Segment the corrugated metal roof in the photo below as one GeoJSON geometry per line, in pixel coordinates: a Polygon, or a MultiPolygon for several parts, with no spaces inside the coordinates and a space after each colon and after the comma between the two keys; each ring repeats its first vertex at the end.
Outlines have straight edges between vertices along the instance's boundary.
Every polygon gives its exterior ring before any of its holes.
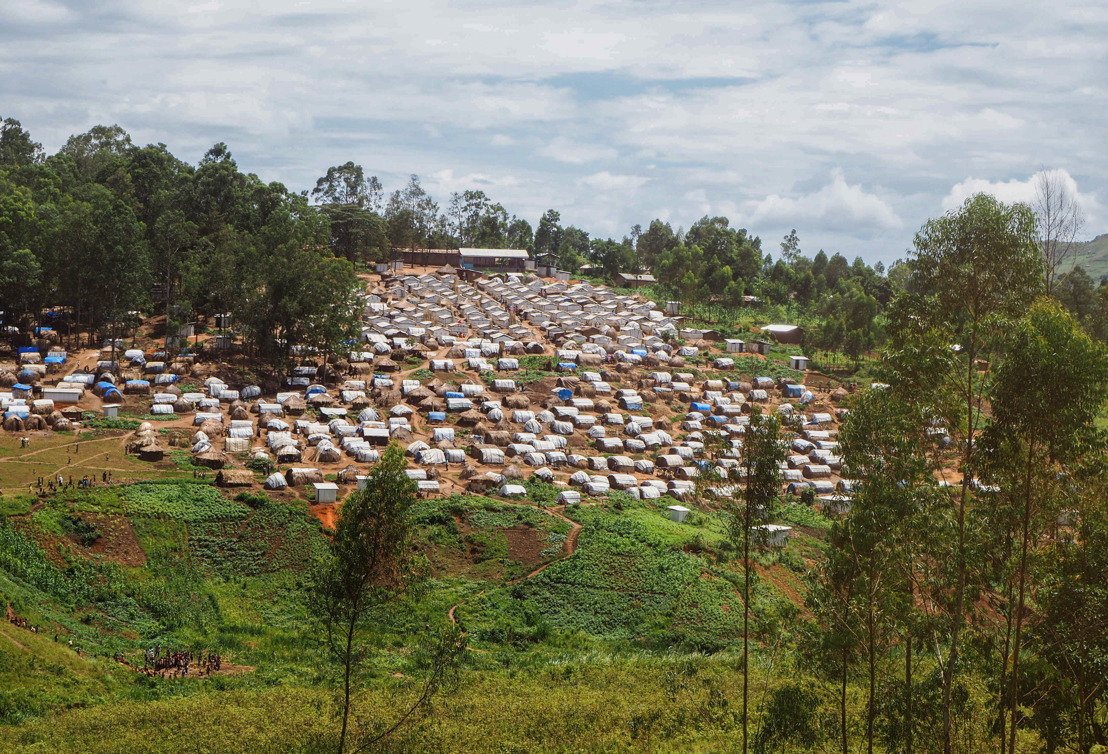
{"type": "Polygon", "coordinates": [[[514,259],[527,259],[529,255],[526,249],[489,249],[467,248],[460,248],[459,251],[462,257],[489,259],[507,258],[514,259]]]}

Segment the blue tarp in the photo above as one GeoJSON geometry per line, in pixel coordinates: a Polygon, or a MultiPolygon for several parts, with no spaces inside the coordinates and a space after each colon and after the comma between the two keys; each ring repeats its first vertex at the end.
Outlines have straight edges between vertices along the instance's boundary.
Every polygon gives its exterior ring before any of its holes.
{"type": "Polygon", "coordinates": [[[55,356],[49,356],[44,359],[44,363],[49,364],[62,364],[66,361],[65,357],[55,356]]]}
{"type": "Polygon", "coordinates": [[[625,410],[642,410],[642,402],[624,402],[625,410]]]}
{"type": "Polygon", "coordinates": [[[21,347],[17,350],[19,354],[30,353],[38,353],[39,349],[35,347],[21,347]]]}
{"type": "Polygon", "coordinates": [[[573,362],[561,362],[558,364],[559,368],[570,370],[576,370],[577,364],[573,362]]]}
{"type": "Polygon", "coordinates": [[[36,335],[39,334],[53,331],[52,327],[41,326],[35,328],[36,335]]]}
{"type": "Polygon", "coordinates": [[[804,385],[795,384],[785,385],[784,396],[788,398],[799,398],[804,394],[805,390],[804,385]]]}
{"type": "Polygon", "coordinates": [[[20,391],[29,392],[33,389],[31,385],[21,383],[17,383],[11,387],[13,391],[20,391]]]}
{"type": "Polygon", "coordinates": [[[711,405],[707,403],[697,402],[693,402],[691,405],[691,410],[697,412],[707,414],[711,414],[711,405]]]}
{"type": "Polygon", "coordinates": [[[318,394],[325,394],[326,390],[321,386],[315,385],[317,386],[310,386],[306,391],[306,397],[310,398],[312,396],[318,394]]]}
{"type": "Polygon", "coordinates": [[[129,386],[142,387],[150,387],[150,382],[146,380],[139,380],[128,380],[125,384],[129,386]]]}
{"type": "Polygon", "coordinates": [[[5,411],[4,417],[6,419],[12,417],[27,418],[30,414],[30,408],[26,406],[14,406],[5,411]]]}
{"type": "Polygon", "coordinates": [[[644,357],[648,355],[647,351],[644,349],[632,349],[631,352],[632,354],[640,356],[640,357],[644,357]]]}
{"type": "Polygon", "coordinates": [[[562,388],[557,391],[557,395],[559,399],[563,401],[567,401],[571,399],[573,394],[571,390],[566,388],[562,388]]]}
{"type": "Polygon", "coordinates": [[[105,390],[102,395],[102,399],[106,400],[116,398],[122,401],[122,395],[118,389],[114,386],[111,386],[110,389],[105,390]]]}
{"type": "Polygon", "coordinates": [[[446,422],[446,412],[429,412],[428,417],[429,421],[434,422],[446,422]]]}
{"type": "Polygon", "coordinates": [[[467,397],[461,392],[451,391],[446,392],[444,397],[448,399],[455,398],[455,399],[467,397]]]}
{"type": "Polygon", "coordinates": [[[715,415],[708,417],[710,421],[720,425],[727,423],[727,418],[724,416],[715,415]]]}

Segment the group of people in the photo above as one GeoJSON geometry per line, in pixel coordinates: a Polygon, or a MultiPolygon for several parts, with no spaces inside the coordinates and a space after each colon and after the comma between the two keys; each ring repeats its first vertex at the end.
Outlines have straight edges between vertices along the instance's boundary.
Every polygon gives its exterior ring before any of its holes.
{"type": "Polygon", "coordinates": [[[16,627],[26,629],[33,633],[38,633],[38,627],[32,624],[25,618],[19,616],[12,612],[9,607],[8,614],[9,622],[16,627]]]}
{"type": "MultiPolygon", "coordinates": [[[[144,652],[142,672],[148,675],[161,675],[165,677],[188,677],[190,666],[195,663],[197,677],[209,676],[221,670],[222,656],[212,652],[200,652],[197,656],[191,649],[175,650],[168,646],[163,653],[160,644],[144,652]]],[[[117,661],[126,663],[123,653],[118,653],[117,661]]]]}
{"type": "MultiPolygon", "coordinates": [[[[38,477],[36,481],[28,485],[28,491],[33,492],[36,488],[40,496],[48,492],[52,494],[63,490],[75,488],[82,489],[91,488],[95,483],[94,477],[87,474],[75,481],[71,474],[67,479],[59,473],[57,476],[48,478],[38,477]]],[[[112,480],[112,475],[110,471],[102,471],[102,483],[109,484],[112,480]]]]}

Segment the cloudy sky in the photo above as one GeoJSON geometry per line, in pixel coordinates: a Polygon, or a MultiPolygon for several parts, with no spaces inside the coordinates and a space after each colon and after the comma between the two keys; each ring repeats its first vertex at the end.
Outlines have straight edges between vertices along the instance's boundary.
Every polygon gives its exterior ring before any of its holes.
{"type": "Polygon", "coordinates": [[[194,164],[217,140],[228,143],[241,168],[296,189],[310,188],[328,166],[354,159],[392,190],[414,172],[443,206],[452,191],[476,187],[534,223],[547,207],[558,208],[564,222],[616,238],[657,216],[686,227],[704,214],[724,215],[762,237],[769,250],[794,226],[806,254],[821,248],[886,263],[903,255],[920,224],[983,189],[1009,200],[1027,199],[1033,174],[1044,168],[1063,170],[1084,204],[1089,236],[1108,231],[1108,127],[1108,4],[1101,0],[960,0],[737,2],[618,0],[604,2],[316,0],[307,1],[0,0],[0,116],[17,118],[49,152],[96,123],[119,123],[140,143],[165,142],[176,155],[194,164]]]}

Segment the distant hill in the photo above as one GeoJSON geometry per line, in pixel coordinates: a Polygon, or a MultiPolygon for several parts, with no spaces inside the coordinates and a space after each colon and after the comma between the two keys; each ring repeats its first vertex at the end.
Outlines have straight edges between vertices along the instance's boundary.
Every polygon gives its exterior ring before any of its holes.
{"type": "Polygon", "coordinates": [[[1108,234],[1103,234],[1090,241],[1076,244],[1076,253],[1074,257],[1061,265],[1058,273],[1063,274],[1071,269],[1071,264],[1080,265],[1094,280],[1098,281],[1103,277],[1108,277],[1108,234]]]}

